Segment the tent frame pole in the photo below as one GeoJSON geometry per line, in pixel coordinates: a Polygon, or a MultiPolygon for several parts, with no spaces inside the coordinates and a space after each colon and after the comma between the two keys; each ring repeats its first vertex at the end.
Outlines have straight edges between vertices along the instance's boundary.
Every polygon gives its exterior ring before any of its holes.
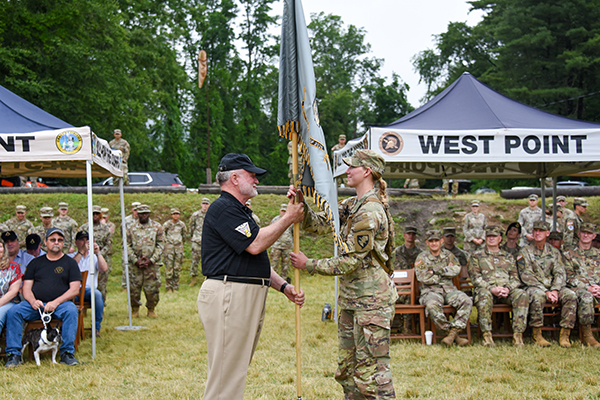
{"type": "Polygon", "coordinates": [[[86,175],[87,197],[88,223],[89,246],[88,253],[89,273],[88,280],[91,279],[90,290],[91,311],[92,353],[92,359],[95,359],[96,355],[96,332],[95,328],[96,324],[95,317],[95,311],[96,307],[95,298],[95,285],[97,272],[96,269],[96,264],[94,261],[94,246],[95,240],[94,236],[93,215],[93,204],[92,181],[92,161],[88,160],[86,163],[86,175]]]}

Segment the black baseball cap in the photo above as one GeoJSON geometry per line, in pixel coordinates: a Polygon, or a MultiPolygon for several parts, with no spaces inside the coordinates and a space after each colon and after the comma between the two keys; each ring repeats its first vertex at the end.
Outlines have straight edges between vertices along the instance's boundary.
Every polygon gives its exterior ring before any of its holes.
{"type": "Polygon", "coordinates": [[[41,237],[37,234],[29,234],[26,238],[26,246],[27,250],[36,250],[40,244],[41,242],[41,237]]]}
{"type": "Polygon", "coordinates": [[[18,240],[18,238],[15,232],[11,230],[12,231],[7,231],[2,233],[0,236],[1,238],[4,242],[18,240]]]}
{"type": "Polygon", "coordinates": [[[52,234],[57,233],[64,238],[65,237],[64,233],[60,228],[52,227],[53,228],[49,228],[46,232],[46,237],[44,238],[48,239],[52,234]]]}
{"type": "Polygon", "coordinates": [[[89,239],[89,235],[87,231],[83,230],[85,231],[81,231],[77,232],[75,239],[76,240],[80,240],[84,238],[85,238],[89,239]]]}
{"type": "Polygon", "coordinates": [[[218,169],[222,172],[243,169],[249,172],[254,173],[258,175],[262,175],[268,172],[264,169],[256,167],[249,157],[245,154],[229,153],[222,158],[219,165],[218,169]]]}

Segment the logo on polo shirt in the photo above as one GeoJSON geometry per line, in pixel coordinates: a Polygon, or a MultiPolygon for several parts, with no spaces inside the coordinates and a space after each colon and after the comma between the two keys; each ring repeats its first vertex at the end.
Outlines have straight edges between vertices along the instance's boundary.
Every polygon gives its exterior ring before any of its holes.
{"type": "Polygon", "coordinates": [[[56,267],[54,271],[56,274],[60,274],[64,272],[64,270],[62,266],[57,266],[59,267],[56,267]]]}
{"type": "Polygon", "coordinates": [[[251,233],[248,222],[244,222],[244,223],[235,228],[235,230],[243,234],[247,237],[251,237],[251,233]]]}

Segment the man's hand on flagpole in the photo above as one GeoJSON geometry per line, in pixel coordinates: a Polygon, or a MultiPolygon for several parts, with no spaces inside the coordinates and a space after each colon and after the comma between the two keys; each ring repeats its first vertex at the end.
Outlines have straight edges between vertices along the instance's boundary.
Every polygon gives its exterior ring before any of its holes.
{"type": "Polygon", "coordinates": [[[302,289],[301,288],[299,293],[297,293],[296,289],[293,285],[289,284],[285,286],[284,292],[285,296],[291,301],[293,302],[301,307],[303,306],[305,299],[305,295],[302,289]]]}
{"type": "Polygon", "coordinates": [[[292,266],[298,269],[305,270],[306,268],[306,263],[308,259],[305,255],[305,254],[300,251],[300,252],[296,253],[292,252],[290,254],[290,259],[292,266]]]}
{"type": "Polygon", "coordinates": [[[304,206],[303,202],[294,203],[291,199],[288,205],[286,212],[284,216],[289,219],[290,224],[303,222],[304,216],[304,206]]]}
{"type": "Polygon", "coordinates": [[[302,192],[298,190],[292,185],[290,185],[286,196],[291,201],[295,201],[296,197],[297,195],[298,197],[298,203],[304,203],[304,198],[302,192]]]}

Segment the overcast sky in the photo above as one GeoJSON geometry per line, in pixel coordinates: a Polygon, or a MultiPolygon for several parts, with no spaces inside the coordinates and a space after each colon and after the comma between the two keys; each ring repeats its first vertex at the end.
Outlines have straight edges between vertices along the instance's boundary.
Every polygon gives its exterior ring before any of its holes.
{"type": "MultiPolygon", "coordinates": [[[[428,48],[433,48],[433,35],[445,32],[449,22],[465,21],[470,25],[476,25],[481,19],[483,14],[476,12],[469,13],[469,5],[463,0],[310,0],[302,0],[307,25],[310,21],[310,14],[323,12],[340,16],[345,25],[351,24],[366,29],[366,40],[372,46],[372,55],[385,60],[382,71],[382,75],[389,78],[394,71],[411,87],[407,98],[414,107],[420,106],[420,100],[426,92],[426,87],[419,83],[419,76],[414,71],[411,60],[414,55],[428,48]]],[[[278,9],[275,4],[274,11],[278,9]]]]}

